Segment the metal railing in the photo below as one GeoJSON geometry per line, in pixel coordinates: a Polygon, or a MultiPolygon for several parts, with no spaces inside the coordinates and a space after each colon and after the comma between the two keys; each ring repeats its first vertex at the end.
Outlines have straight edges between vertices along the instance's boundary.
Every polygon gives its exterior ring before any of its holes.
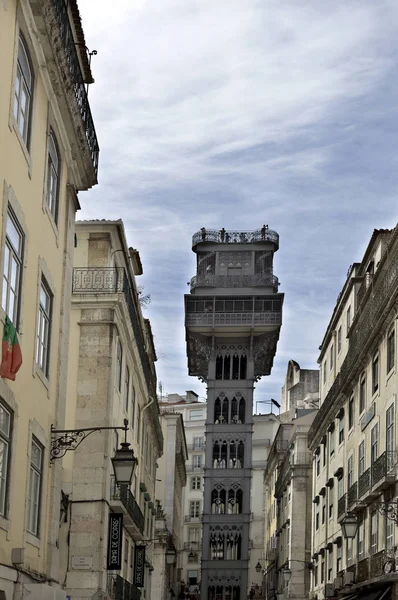
{"type": "Polygon", "coordinates": [[[366,558],[358,562],[357,569],[357,575],[356,579],[358,584],[359,583],[365,581],[370,578],[369,577],[369,562],[368,558],[366,558]]]}
{"type": "Polygon", "coordinates": [[[371,485],[371,469],[369,468],[359,477],[358,482],[358,498],[360,498],[370,489],[371,485]]]}
{"type": "Polygon", "coordinates": [[[186,472],[189,473],[193,473],[197,472],[199,473],[203,471],[204,471],[205,464],[199,466],[197,465],[190,464],[186,464],[186,472]]]}
{"type": "Polygon", "coordinates": [[[190,289],[192,290],[198,287],[242,288],[248,287],[269,286],[276,288],[279,286],[278,278],[271,273],[244,275],[217,275],[213,274],[197,275],[191,278],[190,283],[190,289]]]}
{"type": "Polygon", "coordinates": [[[232,312],[218,313],[214,312],[192,313],[186,313],[185,325],[189,326],[193,326],[197,325],[202,326],[207,325],[211,326],[246,325],[252,326],[259,325],[280,325],[282,321],[282,314],[281,310],[273,312],[256,313],[250,312],[232,312]]]}
{"type": "Polygon", "coordinates": [[[372,486],[379,482],[383,478],[389,475],[393,470],[395,466],[396,462],[396,452],[392,451],[385,451],[374,461],[371,467],[371,472],[372,486]]]}
{"type": "MultiPolygon", "coordinates": [[[[377,272],[374,276],[372,293],[361,307],[361,311],[357,320],[352,324],[349,341],[349,348],[345,359],[332,385],[313,422],[308,435],[308,442],[311,446],[323,432],[327,424],[326,420],[332,407],[338,408],[338,398],[344,398],[342,392],[346,386],[350,385],[353,378],[357,376],[359,369],[362,368],[361,356],[365,356],[373,342],[373,331],[377,330],[378,325],[383,323],[384,314],[391,302],[396,298],[398,291],[398,253],[394,256],[389,253],[387,248],[377,272]]],[[[392,236],[390,245],[394,244],[398,233],[398,229],[392,236]]]]}
{"type": "Polygon", "coordinates": [[[357,482],[354,482],[349,488],[347,494],[347,507],[349,510],[356,501],[357,501],[358,493],[358,486],[357,482]]]}
{"type": "Polygon", "coordinates": [[[340,498],[338,500],[338,507],[337,516],[339,517],[344,514],[346,510],[347,498],[347,494],[345,494],[340,498]]]}
{"type": "Polygon", "coordinates": [[[91,157],[94,170],[97,175],[98,169],[99,147],[93,120],[88,100],[86,89],[81,70],[79,59],[71,26],[69,20],[67,4],[64,0],[51,0],[50,5],[53,7],[56,21],[58,26],[59,36],[56,36],[53,42],[59,44],[60,41],[65,55],[66,68],[63,71],[63,77],[67,88],[73,91],[82,122],[83,129],[91,157]]]}
{"type": "Polygon", "coordinates": [[[369,574],[370,578],[378,577],[384,575],[384,567],[387,560],[387,553],[384,549],[370,556],[369,574]]]}
{"type": "Polygon", "coordinates": [[[143,533],[145,524],[144,520],[144,516],[139,506],[129,488],[125,485],[118,486],[115,481],[115,477],[111,477],[111,487],[110,494],[112,500],[119,500],[123,505],[134,522],[137,526],[141,533],[143,533]]]}
{"type": "Polygon", "coordinates": [[[85,295],[98,294],[123,293],[125,299],[141,362],[148,389],[150,395],[156,398],[155,372],[151,367],[148,355],[145,349],[146,345],[145,338],[141,326],[141,319],[136,307],[138,303],[138,298],[134,299],[135,292],[132,287],[125,269],[121,267],[116,268],[96,267],[75,267],[73,270],[73,279],[72,290],[74,294],[81,294],[85,295]]]}
{"type": "Polygon", "coordinates": [[[192,247],[195,247],[199,243],[206,242],[232,244],[238,244],[236,243],[246,244],[260,242],[270,242],[275,244],[278,249],[279,245],[279,237],[278,233],[267,228],[258,229],[253,231],[212,230],[208,230],[204,228],[193,235],[192,240],[192,247]]]}
{"type": "Polygon", "coordinates": [[[373,279],[373,274],[369,273],[366,273],[364,277],[363,281],[358,291],[357,296],[357,300],[358,306],[361,304],[364,297],[368,288],[369,288],[373,279]]]}
{"type": "Polygon", "coordinates": [[[140,589],[120,576],[121,575],[109,574],[108,577],[107,587],[108,587],[107,591],[110,596],[112,600],[141,600],[141,593],[140,589]]]}

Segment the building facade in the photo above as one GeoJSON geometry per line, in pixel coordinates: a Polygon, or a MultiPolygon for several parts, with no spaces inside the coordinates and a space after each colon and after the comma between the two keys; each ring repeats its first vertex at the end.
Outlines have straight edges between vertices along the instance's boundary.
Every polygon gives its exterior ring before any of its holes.
{"type": "Polygon", "coordinates": [[[0,3],[0,53],[1,57],[0,128],[1,232],[0,264],[3,274],[1,319],[3,327],[7,317],[17,330],[23,361],[14,381],[4,378],[0,380],[0,596],[8,600],[28,597],[32,600],[61,599],[66,597],[60,566],[59,544],[61,501],[61,464],[54,464],[50,469],[51,425],[62,429],[65,424],[66,387],[75,213],[79,206],[77,192],[97,184],[98,145],[86,92],[86,84],[93,82],[85,49],[83,32],[76,2],[63,3],[55,1],[25,2],[9,1],[0,3]]]}
{"type": "Polygon", "coordinates": [[[197,593],[201,579],[202,522],[205,454],[205,426],[207,410],[207,403],[200,399],[194,391],[187,391],[185,395],[169,394],[164,398],[160,399],[160,410],[167,413],[171,411],[181,414],[183,419],[188,453],[188,458],[186,466],[187,474],[187,484],[183,491],[183,550],[180,556],[180,579],[190,591],[191,595],[197,593]]]}
{"type": "Polygon", "coordinates": [[[265,497],[265,560],[263,565],[263,589],[268,600],[276,600],[278,593],[282,593],[285,598],[294,598],[298,600],[307,600],[310,591],[311,555],[312,493],[312,458],[308,448],[308,432],[317,412],[319,401],[319,372],[315,369],[302,369],[296,361],[290,359],[281,396],[282,413],[280,417],[281,423],[272,445],[264,473],[265,497]],[[282,572],[287,569],[291,571],[290,581],[285,581],[282,572]]]}
{"type": "Polygon", "coordinates": [[[204,228],[193,236],[193,247],[197,260],[196,276],[191,279],[191,294],[185,296],[185,321],[189,374],[207,382],[208,387],[206,432],[205,475],[201,578],[201,600],[243,600],[248,590],[250,503],[254,383],[262,376],[270,373],[281,324],[283,295],[278,293],[278,280],[273,274],[273,256],[278,247],[278,235],[265,226],[260,230],[252,232],[209,231],[204,228]]]}
{"type": "Polygon", "coordinates": [[[315,567],[312,582],[312,595],[319,599],[327,597],[374,598],[396,599],[398,593],[396,579],[396,558],[397,458],[396,454],[397,436],[395,421],[398,384],[397,371],[398,245],[398,226],[392,230],[375,230],[361,261],[350,266],[346,282],[339,296],[320,348],[320,409],[309,433],[309,446],[313,454],[313,556],[315,567]],[[347,514],[358,524],[355,539],[344,539],[341,522],[347,514]]]}
{"type": "Polygon", "coordinates": [[[63,461],[64,473],[63,488],[66,504],[61,536],[62,564],[68,592],[73,600],[87,598],[151,598],[151,580],[153,569],[153,545],[146,542],[154,539],[156,463],[162,453],[163,443],[156,392],[155,353],[149,320],[143,318],[136,286],[136,276],[143,273],[138,251],[127,247],[122,221],[83,221],[76,224],[76,244],[74,260],[70,342],[68,368],[66,426],[71,429],[96,427],[121,428],[128,421],[127,438],[138,460],[131,486],[117,486],[112,473],[111,459],[124,437],[124,431],[110,429],[91,433],[71,452],[66,452],[63,461]],[[122,514],[120,568],[111,569],[109,564],[108,529],[110,517],[115,514],[122,514]],[[137,546],[147,546],[144,567],[144,580],[137,581],[135,566],[137,546]]]}
{"type": "Polygon", "coordinates": [[[161,420],[165,452],[158,462],[156,495],[157,505],[157,516],[155,524],[154,570],[152,577],[153,598],[160,600],[168,600],[172,591],[177,598],[181,589],[181,580],[182,562],[184,550],[184,509],[183,496],[187,481],[186,463],[188,456],[187,446],[182,415],[172,410],[161,408],[161,420]]]}

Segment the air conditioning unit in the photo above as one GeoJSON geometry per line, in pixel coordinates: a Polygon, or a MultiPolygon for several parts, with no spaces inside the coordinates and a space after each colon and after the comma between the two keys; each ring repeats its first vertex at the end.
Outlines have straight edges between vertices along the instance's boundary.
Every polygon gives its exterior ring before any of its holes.
{"type": "Polygon", "coordinates": [[[343,581],[344,579],[344,584],[345,586],[349,586],[353,585],[354,581],[354,573],[351,571],[346,571],[344,574],[343,581]]]}
{"type": "Polygon", "coordinates": [[[330,598],[334,596],[334,585],[329,583],[325,585],[325,598],[330,598]]]}
{"type": "Polygon", "coordinates": [[[342,577],[338,577],[334,579],[333,586],[334,590],[338,590],[342,588],[343,586],[343,584],[342,577]]]}

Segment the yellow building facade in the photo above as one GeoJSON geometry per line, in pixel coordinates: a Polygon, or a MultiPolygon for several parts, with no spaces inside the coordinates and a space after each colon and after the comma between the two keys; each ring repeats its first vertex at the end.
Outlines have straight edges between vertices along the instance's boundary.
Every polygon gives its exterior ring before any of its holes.
{"type": "Polygon", "coordinates": [[[97,183],[98,145],[86,94],[86,84],[92,81],[84,43],[84,38],[76,3],[52,0],[26,1],[7,0],[0,3],[0,172],[1,216],[0,265],[3,275],[0,319],[4,325],[7,316],[16,328],[24,361],[14,381],[0,378],[0,597],[13,600],[29,595],[30,600],[67,597],[59,576],[59,530],[61,487],[61,464],[50,465],[51,425],[62,429],[65,420],[66,384],[75,213],[79,206],[76,193],[97,183]]]}

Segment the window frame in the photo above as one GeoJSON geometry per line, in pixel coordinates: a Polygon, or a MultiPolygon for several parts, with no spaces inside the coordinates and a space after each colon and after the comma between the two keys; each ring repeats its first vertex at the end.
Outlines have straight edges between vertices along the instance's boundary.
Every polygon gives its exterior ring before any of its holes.
{"type": "Polygon", "coordinates": [[[379,360],[379,352],[376,352],[373,357],[372,360],[372,395],[375,395],[379,390],[380,369],[379,360]]]}
{"type": "Polygon", "coordinates": [[[59,203],[60,177],[62,164],[60,155],[59,146],[54,130],[51,127],[48,136],[47,161],[46,193],[46,205],[56,225],[58,221],[59,203]],[[55,186],[50,185],[55,181],[55,186]],[[52,175],[56,175],[53,179],[52,175]]]}
{"type": "Polygon", "coordinates": [[[0,411],[3,410],[8,416],[8,430],[6,433],[1,427],[0,432],[0,444],[3,444],[7,448],[5,456],[5,460],[2,461],[0,475],[0,516],[4,518],[8,518],[10,484],[11,474],[11,468],[10,470],[12,451],[13,425],[14,413],[8,405],[0,398],[0,411]]]}
{"type": "Polygon", "coordinates": [[[25,247],[25,234],[15,214],[10,205],[8,205],[5,227],[4,256],[2,290],[2,307],[18,331],[20,323],[20,313],[22,293],[22,285],[23,267],[25,247]],[[8,227],[9,221],[19,237],[19,249],[16,249],[10,235],[10,230],[8,227]],[[14,260],[17,268],[17,274],[15,280],[15,287],[13,290],[13,285],[11,281],[12,275],[12,268],[14,260]],[[9,311],[10,309],[9,300],[11,291],[15,296],[12,316],[9,311]]]}
{"type": "Polygon", "coordinates": [[[348,431],[352,431],[351,430],[354,426],[355,418],[354,420],[355,413],[355,409],[354,394],[352,393],[349,399],[348,406],[348,431]]]}
{"type": "Polygon", "coordinates": [[[124,383],[125,387],[124,391],[125,395],[124,409],[127,414],[128,414],[129,410],[130,398],[130,380],[131,382],[130,374],[130,370],[127,364],[125,366],[125,374],[124,383]]]}
{"type": "Polygon", "coordinates": [[[200,491],[202,488],[201,476],[192,476],[190,482],[190,490],[200,491]]]}
{"type": "Polygon", "coordinates": [[[360,415],[365,411],[366,407],[366,374],[362,373],[359,384],[359,415],[360,415]]]}
{"type": "Polygon", "coordinates": [[[28,496],[27,500],[28,504],[27,519],[27,531],[34,536],[40,538],[41,518],[42,494],[44,470],[43,468],[44,462],[44,447],[36,437],[32,434],[30,449],[31,447],[29,467],[29,481],[28,496]],[[32,497],[34,489],[32,476],[36,474],[38,483],[36,491],[36,508],[34,516],[32,512],[34,504],[32,497]],[[37,466],[32,459],[34,445],[39,449],[41,454],[40,461],[40,466],[37,466]],[[35,522],[33,527],[31,527],[32,523],[32,516],[35,522]]]}
{"type": "Polygon", "coordinates": [[[346,315],[346,327],[347,335],[351,327],[351,305],[347,308],[346,315]]]}
{"type": "Polygon", "coordinates": [[[371,432],[371,464],[372,466],[377,459],[379,455],[379,423],[377,423],[372,427],[371,432]]]}
{"type": "Polygon", "coordinates": [[[343,413],[339,418],[338,439],[338,443],[339,445],[343,443],[344,441],[344,424],[345,416],[343,413]]]}
{"type": "Polygon", "coordinates": [[[123,362],[123,350],[122,343],[120,339],[118,339],[117,343],[116,366],[116,387],[120,394],[122,388],[122,384],[123,362]]]}
{"type": "Polygon", "coordinates": [[[386,370],[386,374],[388,374],[394,369],[395,365],[395,328],[394,326],[387,332],[387,343],[386,370]]]}
{"type": "Polygon", "coordinates": [[[329,365],[329,371],[332,371],[334,367],[334,343],[332,343],[330,347],[329,365]]]}
{"type": "Polygon", "coordinates": [[[366,469],[365,468],[365,440],[362,440],[359,445],[358,448],[358,479],[359,479],[366,469]]]}
{"type": "Polygon", "coordinates": [[[190,500],[189,507],[189,514],[191,519],[194,518],[199,518],[200,516],[201,502],[200,500],[190,500]]]}
{"type": "Polygon", "coordinates": [[[35,354],[35,360],[37,367],[39,367],[48,380],[49,377],[50,357],[52,325],[53,303],[53,294],[47,280],[43,274],[41,276],[38,302],[36,335],[35,354]],[[43,292],[48,302],[48,308],[42,304],[42,294],[43,292]]]}
{"type": "Polygon", "coordinates": [[[16,128],[28,151],[30,150],[31,134],[35,80],[35,76],[30,53],[23,33],[19,30],[18,43],[18,47],[16,59],[16,63],[15,82],[13,92],[12,112],[16,128]],[[24,87],[25,89],[27,104],[27,108],[24,112],[22,109],[21,95],[24,87]],[[24,122],[21,130],[21,115],[23,116],[24,122]],[[30,77],[30,81],[28,84],[27,77],[28,73],[30,77]],[[25,65],[28,71],[24,69],[25,65]],[[25,61],[26,65],[23,64],[25,61]]]}
{"type": "Polygon", "coordinates": [[[342,348],[342,326],[340,325],[337,331],[337,352],[338,356],[341,352],[342,348]]]}
{"type": "Polygon", "coordinates": [[[376,510],[370,514],[369,541],[369,554],[372,556],[378,552],[378,511],[376,510]]]}

